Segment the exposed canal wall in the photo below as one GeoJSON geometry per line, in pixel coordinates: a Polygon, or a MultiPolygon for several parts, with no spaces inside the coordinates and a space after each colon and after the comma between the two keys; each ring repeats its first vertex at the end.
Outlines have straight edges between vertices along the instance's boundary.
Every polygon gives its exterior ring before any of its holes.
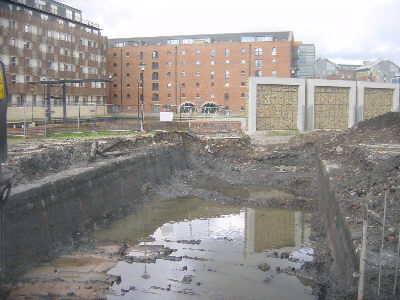
{"type": "Polygon", "coordinates": [[[155,147],[128,157],[114,159],[101,162],[88,167],[72,170],[46,178],[34,184],[17,186],[13,191],[5,208],[6,221],[5,232],[5,250],[6,272],[10,279],[14,278],[22,272],[38,262],[44,261],[55,255],[67,245],[73,245],[74,238],[79,236],[88,224],[99,222],[110,215],[112,211],[124,209],[143,198],[151,186],[167,179],[173,170],[188,167],[188,161],[185,149],[178,145],[155,147]]]}
{"type": "Polygon", "coordinates": [[[339,168],[341,166],[320,159],[319,155],[317,152],[316,165],[319,194],[318,201],[318,206],[326,235],[327,242],[330,249],[333,260],[332,268],[332,272],[349,284],[355,284],[354,272],[358,272],[358,260],[352,241],[351,233],[349,229],[334,193],[333,182],[335,179],[333,174],[335,169],[339,168]]]}

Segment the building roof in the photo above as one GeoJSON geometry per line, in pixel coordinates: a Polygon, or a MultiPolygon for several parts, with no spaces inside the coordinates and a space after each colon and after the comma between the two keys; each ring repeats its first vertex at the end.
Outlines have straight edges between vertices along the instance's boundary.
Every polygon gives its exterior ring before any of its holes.
{"type": "Polygon", "coordinates": [[[339,67],[343,70],[350,71],[355,70],[361,66],[362,65],[358,65],[342,64],[338,64],[339,67]]]}
{"type": "Polygon", "coordinates": [[[292,31],[283,31],[281,32],[258,32],[236,33],[209,34],[187,35],[164,36],[150,37],[141,37],[121,38],[109,39],[109,45],[113,46],[117,43],[123,43],[127,46],[134,46],[157,45],[165,45],[170,44],[169,41],[174,40],[178,40],[180,45],[186,43],[182,41],[192,40],[196,40],[200,41],[202,40],[207,43],[237,42],[241,42],[243,37],[265,37],[269,38],[273,41],[292,41],[294,40],[292,31]]]}

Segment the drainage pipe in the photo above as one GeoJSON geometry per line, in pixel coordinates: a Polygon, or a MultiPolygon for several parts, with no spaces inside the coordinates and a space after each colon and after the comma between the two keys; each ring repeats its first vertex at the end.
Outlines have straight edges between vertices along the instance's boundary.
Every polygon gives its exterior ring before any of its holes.
{"type": "Polygon", "coordinates": [[[360,266],[359,271],[360,275],[359,280],[358,293],[357,300],[363,300],[364,292],[365,271],[366,252],[367,244],[367,238],[368,220],[364,218],[363,223],[362,240],[362,244],[360,258],[360,266]]]}
{"type": "Polygon", "coordinates": [[[385,188],[384,209],[383,223],[382,230],[381,247],[380,251],[379,270],[378,289],[378,295],[380,295],[381,280],[382,266],[382,255],[384,243],[384,236],[385,228],[386,216],[387,198],[388,193],[390,188],[386,187],[385,188]]]}
{"type": "Polygon", "coordinates": [[[399,230],[398,244],[397,253],[396,262],[395,279],[393,289],[393,295],[395,295],[396,291],[397,280],[397,276],[399,264],[400,247],[400,224],[399,222],[399,227],[398,231],[399,230]]]}

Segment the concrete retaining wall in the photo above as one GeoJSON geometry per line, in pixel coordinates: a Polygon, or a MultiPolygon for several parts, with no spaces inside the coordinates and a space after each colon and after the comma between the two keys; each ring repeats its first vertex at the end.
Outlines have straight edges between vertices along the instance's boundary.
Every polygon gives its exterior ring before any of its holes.
{"type": "Polygon", "coordinates": [[[93,167],[65,172],[61,176],[49,178],[34,185],[22,185],[14,189],[5,208],[6,219],[5,248],[6,272],[9,278],[13,278],[36,263],[47,259],[56,254],[53,246],[63,244],[72,245],[73,237],[77,237],[87,224],[98,222],[107,217],[113,210],[127,208],[132,202],[139,201],[143,197],[146,190],[143,185],[151,186],[167,179],[173,169],[179,169],[187,167],[187,161],[184,148],[176,146],[155,148],[148,153],[101,163],[93,167]]]}
{"type": "Polygon", "coordinates": [[[351,127],[358,122],[391,111],[399,111],[399,84],[331,80],[280,78],[271,78],[249,77],[248,84],[248,124],[247,129],[250,135],[258,131],[273,130],[295,130],[299,131],[321,129],[345,129],[351,127]]]}

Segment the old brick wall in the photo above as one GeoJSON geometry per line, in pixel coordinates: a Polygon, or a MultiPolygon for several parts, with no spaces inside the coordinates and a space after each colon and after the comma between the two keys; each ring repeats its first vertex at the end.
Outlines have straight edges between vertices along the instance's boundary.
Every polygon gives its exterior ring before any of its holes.
{"type": "Polygon", "coordinates": [[[298,97],[298,86],[286,85],[261,85],[257,85],[257,107],[256,126],[257,130],[297,130],[298,97]]]}
{"type": "Polygon", "coordinates": [[[363,113],[364,117],[364,120],[375,117],[382,114],[392,111],[393,103],[393,95],[394,89],[370,88],[364,88],[364,109],[363,113]]]}
{"type": "Polygon", "coordinates": [[[315,87],[314,100],[314,129],[344,129],[348,128],[349,112],[349,88],[345,87],[328,87],[319,86],[315,87]]]}

